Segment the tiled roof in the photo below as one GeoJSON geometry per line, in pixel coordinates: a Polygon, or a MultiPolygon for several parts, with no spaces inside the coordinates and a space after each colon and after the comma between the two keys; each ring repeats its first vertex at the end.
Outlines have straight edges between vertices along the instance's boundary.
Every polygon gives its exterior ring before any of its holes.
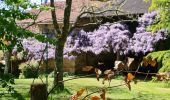
{"type": "MultiPolygon", "coordinates": [[[[85,5],[90,4],[94,4],[99,6],[103,5],[103,2],[98,1],[84,0],[73,0],[72,5],[70,20],[70,22],[74,22],[75,21],[77,16],[79,15],[81,8],[85,5]]],[[[65,5],[65,1],[57,1],[56,3],[55,1],[56,13],[58,22],[61,23],[63,22],[64,12],[65,5]]],[[[49,23],[53,22],[52,21],[51,12],[50,10],[48,11],[42,11],[39,15],[36,21],[37,22],[40,24],[49,23]]],[[[30,19],[26,19],[26,20],[19,21],[18,23],[29,23],[34,21],[30,19]]],[[[28,12],[36,14],[40,11],[39,10],[33,9],[28,12]]],[[[50,4],[45,4],[48,5],[50,4]]]]}
{"type": "MultiPolygon", "coordinates": [[[[130,14],[140,14],[148,12],[148,9],[150,5],[150,2],[147,3],[142,0],[116,0],[113,2],[117,1],[117,3],[119,3],[123,1],[125,1],[121,7],[120,10],[121,10],[126,13],[119,13],[119,15],[130,14]]],[[[110,7],[109,9],[114,9],[117,7],[113,5],[109,5],[108,3],[100,2],[100,0],[73,0],[72,5],[71,15],[70,18],[70,22],[74,22],[79,14],[80,14],[80,11],[84,5],[97,5],[99,8],[104,10],[110,7]]],[[[63,23],[64,11],[65,5],[65,1],[57,1],[56,3],[55,1],[56,12],[58,23],[63,23]]],[[[51,11],[50,10],[48,11],[42,11],[39,15],[36,21],[39,25],[40,24],[52,23],[51,11]]],[[[103,16],[103,15],[107,16],[111,16],[115,15],[115,11],[110,11],[112,12],[106,12],[98,16],[103,16]]],[[[19,21],[18,23],[29,23],[34,21],[30,19],[26,19],[26,20],[19,21]]],[[[33,9],[28,12],[32,13],[36,13],[35,14],[39,12],[39,10],[38,10],[33,9]]],[[[50,4],[45,4],[48,5],[50,4]]],[[[87,16],[82,16],[85,17],[87,16]]],[[[148,0],[150,1],[152,0],[148,0]]]]}
{"type": "MultiPolygon", "coordinates": [[[[121,4],[120,8],[118,9],[124,12],[118,12],[119,15],[134,14],[140,14],[147,13],[151,2],[151,0],[148,1],[150,2],[146,2],[143,0],[117,0],[116,4],[117,2],[117,4],[121,4]]],[[[105,12],[104,15],[107,16],[112,16],[116,15],[115,11],[110,11],[112,12],[105,12]]],[[[111,7],[107,9],[113,9],[111,10],[117,9],[118,6],[111,5],[111,7]]],[[[105,9],[110,6],[107,4],[105,5],[101,8],[105,9]]]]}
{"type": "Polygon", "coordinates": [[[150,2],[146,2],[143,0],[127,0],[126,2],[122,7],[123,11],[126,11],[127,13],[134,14],[143,13],[147,13],[151,2],[151,0],[148,1],[150,2]]]}

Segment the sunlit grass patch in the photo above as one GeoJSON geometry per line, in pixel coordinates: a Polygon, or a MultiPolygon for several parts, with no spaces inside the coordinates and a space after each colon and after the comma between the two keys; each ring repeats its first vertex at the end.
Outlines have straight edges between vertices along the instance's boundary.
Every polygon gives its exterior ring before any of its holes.
{"type": "MultiPolygon", "coordinates": [[[[147,81],[149,82],[139,81],[137,84],[131,83],[132,87],[132,89],[131,91],[125,86],[114,87],[114,86],[118,85],[123,84],[123,81],[121,80],[113,79],[110,84],[110,86],[111,86],[114,88],[111,88],[107,89],[106,96],[108,100],[126,99],[133,100],[131,99],[144,100],[142,99],[147,100],[153,99],[156,100],[168,100],[170,97],[170,89],[168,86],[169,83],[165,82],[157,82],[147,81]]],[[[49,95],[49,100],[67,100],[71,95],[75,93],[82,88],[88,89],[84,92],[82,96],[82,98],[87,94],[95,91],[103,87],[107,87],[109,86],[109,82],[108,84],[107,80],[103,86],[102,82],[102,77],[98,82],[96,78],[80,78],[78,79],[72,80],[65,82],[65,89],[62,93],[52,92],[53,93],[49,95]]],[[[25,99],[26,100],[30,100],[30,95],[29,90],[30,92],[30,86],[33,82],[33,79],[15,79],[15,85],[13,85],[16,90],[18,93],[19,94],[15,97],[11,97],[10,95],[6,95],[6,96],[0,98],[0,100],[21,100],[25,99]]],[[[53,78],[49,78],[48,81],[49,84],[48,89],[49,90],[52,88],[53,78]]],[[[39,79],[35,79],[34,83],[41,83],[43,82],[39,79]]],[[[99,92],[92,95],[100,96],[99,92]]],[[[44,78],[43,80],[44,84],[46,82],[44,78]]],[[[69,79],[69,77],[65,78],[63,79],[69,79]]]]}

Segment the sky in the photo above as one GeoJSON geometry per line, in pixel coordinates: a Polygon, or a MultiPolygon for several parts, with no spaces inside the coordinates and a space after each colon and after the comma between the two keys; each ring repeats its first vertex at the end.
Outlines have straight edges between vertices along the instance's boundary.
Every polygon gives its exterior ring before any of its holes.
{"type": "MultiPolygon", "coordinates": [[[[31,0],[32,4],[33,3],[41,4],[41,0],[31,0]]],[[[66,1],[64,0],[54,0],[57,1],[66,1]]],[[[42,1],[44,2],[45,0],[42,1]]],[[[47,0],[49,1],[51,0],[47,0]]]]}
{"type": "MultiPolygon", "coordinates": [[[[30,0],[32,3],[41,4],[41,0],[30,0]]],[[[3,2],[4,1],[0,1],[0,9],[4,8],[5,6],[3,2]]],[[[66,1],[64,0],[53,0],[56,1],[66,1]]],[[[42,0],[44,4],[44,2],[46,0],[42,0]]],[[[47,0],[49,1],[51,0],[47,0]]]]}
{"type": "Polygon", "coordinates": [[[41,0],[31,0],[32,3],[35,3],[40,4],[41,2],[41,0]]]}

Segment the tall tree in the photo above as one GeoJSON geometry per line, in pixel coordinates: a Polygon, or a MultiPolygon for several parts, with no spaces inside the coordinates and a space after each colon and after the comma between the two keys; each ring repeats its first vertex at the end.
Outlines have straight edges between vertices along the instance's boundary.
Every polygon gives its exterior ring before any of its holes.
{"type": "Polygon", "coordinates": [[[11,53],[13,48],[17,45],[17,47],[21,47],[20,41],[21,43],[21,38],[24,38],[34,36],[34,34],[28,31],[27,31],[19,26],[16,21],[19,20],[28,19],[26,18],[36,19],[36,15],[32,15],[24,11],[29,8],[34,8],[38,7],[37,5],[33,4],[30,3],[29,0],[14,0],[16,1],[10,0],[1,0],[0,9],[1,16],[0,17],[0,49],[4,51],[5,51],[4,59],[5,57],[6,64],[5,68],[4,73],[7,74],[10,67],[11,67],[10,62],[11,64],[10,59],[11,53]]]}
{"type": "Polygon", "coordinates": [[[54,9],[51,10],[51,11],[53,22],[54,27],[57,33],[56,38],[57,36],[58,42],[56,45],[56,51],[55,55],[56,63],[56,67],[54,71],[54,85],[57,85],[57,89],[59,90],[63,90],[64,88],[64,83],[60,81],[64,80],[63,79],[63,52],[64,46],[66,39],[69,34],[70,28],[70,16],[71,10],[72,0],[66,0],[66,6],[64,11],[64,15],[63,26],[62,30],[60,30],[59,25],[57,21],[56,15],[55,11],[54,0],[50,0],[51,2],[50,6],[54,8],[54,9]]]}
{"type": "MultiPolygon", "coordinates": [[[[170,34],[170,1],[168,0],[152,0],[150,8],[150,10],[154,10],[157,11],[159,16],[156,18],[158,19],[154,24],[150,25],[149,29],[153,31],[157,31],[160,32],[157,30],[161,29],[164,29],[164,32],[165,30],[168,36],[166,37],[169,38],[170,34]]],[[[170,70],[170,61],[169,63],[170,57],[170,51],[168,50],[164,50],[166,51],[158,51],[149,53],[146,57],[147,58],[151,58],[156,60],[158,64],[158,71],[161,72],[169,72],[170,70]]],[[[165,46],[165,45],[169,45],[168,42],[169,44],[169,39],[167,39],[167,43],[163,42],[166,44],[162,47],[166,47],[166,49],[170,49],[169,46],[165,46]]],[[[156,36],[159,38],[162,36],[156,36]]],[[[146,0],[144,1],[148,1],[150,0],[146,0]]]]}
{"type": "MultiPolygon", "coordinates": [[[[55,11],[56,13],[56,9],[57,10],[54,5],[54,0],[50,0],[50,5],[53,9],[51,11],[52,18],[54,27],[56,32],[56,38],[58,41],[58,43],[56,45],[56,51],[55,55],[56,67],[54,71],[54,86],[57,86],[57,90],[62,91],[64,88],[63,77],[63,52],[65,43],[67,38],[71,32],[75,27],[81,27],[78,24],[79,19],[83,16],[89,14],[91,16],[93,16],[93,21],[88,23],[87,25],[93,24],[91,25],[98,24],[101,22],[101,21],[97,19],[96,18],[95,16],[106,12],[111,11],[119,12],[121,10],[117,9],[103,9],[105,10],[98,9],[96,13],[94,10],[96,8],[98,8],[93,6],[89,7],[82,7],[82,11],[83,10],[76,19],[76,20],[73,26],[70,26],[70,17],[72,4],[72,0],[65,0],[65,5],[63,21],[63,27],[60,29],[57,19],[55,11]],[[85,10],[83,9],[88,8],[85,10]]],[[[109,1],[107,0],[100,0],[103,1],[109,1]]],[[[120,2],[118,5],[120,6],[120,2]]],[[[124,1],[126,0],[122,0],[124,1]]],[[[111,1],[110,3],[112,3],[111,1]]],[[[123,3],[122,1],[121,3],[123,3]]]]}

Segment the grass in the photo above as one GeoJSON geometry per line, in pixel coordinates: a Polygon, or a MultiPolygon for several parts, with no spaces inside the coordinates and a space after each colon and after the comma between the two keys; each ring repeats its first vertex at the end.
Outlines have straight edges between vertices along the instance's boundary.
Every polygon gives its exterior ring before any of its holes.
{"type": "MultiPolygon", "coordinates": [[[[132,83],[132,89],[130,92],[126,86],[124,86],[116,87],[108,89],[106,94],[107,100],[115,100],[119,99],[128,100],[126,99],[133,100],[148,100],[152,99],[157,100],[169,100],[170,96],[170,83],[160,82],[150,82],[152,81],[145,82],[141,81],[136,84],[132,83]]],[[[107,81],[104,86],[100,79],[99,83],[95,78],[81,78],[79,79],[72,80],[65,82],[65,90],[61,93],[53,93],[49,95],[49,100],[68,100],[68,98],[78,90],[81,88],[87,88],[87,91],[83,94],[82,98],[83,97],[88,93],[86,92],[90,93],[97,90],[102,87],[105,86],[106,87],[109,85],[107,81]]],[[[30,84],[32,84],[33,79],[17,79],[15,80],[15,84],[14,86],[18,93],[19,94],[15,97],[11,97],[10,95],[6,95],[2,97],[0,97],[0,100],[30,100],[30,96],[29,92],[30,84]]],[[[111,86],[115,86],[121,84],[122,80],[117,79],[113,79],[111,83],[111,86]]],[[[52,86],[53,79],[51,78],[49,78],[49,90],[52,86]]],[[[36,78],[35,83],[41,83],[41,80],[37,79],[36,78]]],[[[99,95],[99,93],[95,94],[92,95],[100,96],[99,95]]],[[[65,78],[63,79],[67,79],[69,78],[65,78]]],[[[45,78],[43,81],[45,82],[45,78]]]]}

